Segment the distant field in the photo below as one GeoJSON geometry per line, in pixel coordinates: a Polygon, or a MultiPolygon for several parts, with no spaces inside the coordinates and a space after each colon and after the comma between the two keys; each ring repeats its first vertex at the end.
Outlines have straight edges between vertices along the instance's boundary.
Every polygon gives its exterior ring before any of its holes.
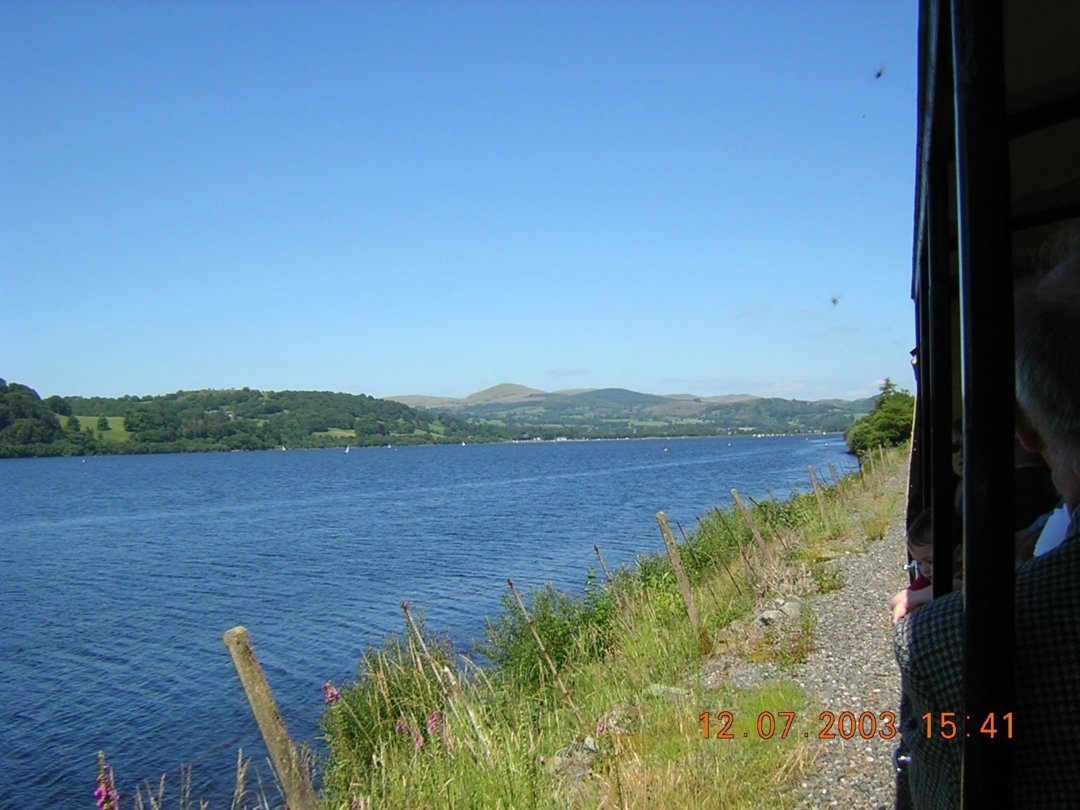
{"type": "Polygon", "coordinates": [[[355,430],[339,428],[331,428],[329,430],[316,432],[312,435],[319,436],[344,437],[355,438],[355,430]]]}
{"type": "Polygon", "coordinates": [[[107,431],[98,431],[97,426],[99,417],[79,415],[77,417],[83,429],[89,427],[94,431],[95,437],[100,437],[103,441],[119,443],[130,439],[130,434],[124,427],[123,417],[117,416],[106,416],[111,429],[107,431]]]}

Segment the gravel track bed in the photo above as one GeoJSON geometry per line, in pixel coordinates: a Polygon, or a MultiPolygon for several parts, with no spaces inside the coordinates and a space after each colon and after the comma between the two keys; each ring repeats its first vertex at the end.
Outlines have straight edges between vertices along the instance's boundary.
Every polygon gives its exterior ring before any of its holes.
{"type": "MultiPolygon", "coordinates": [[[[871,712],[880,726],[881,712],[898,712],[900,675],[893,654],[893,634],[887,599],[907,584],[902,498],[883,540],[866,542],[866,551],[852,551],[832,562],[842,573],[842,588],[807,600],[817,615],[813,651],[796,671],[794,681],[819,700],[817,712],[871,712]]],[[[895,777],[891,753],[900,739],[864,739],[857,732],[852,739],[816,739],[810,743],[815,758],[800,779],[794,804],[798,808],[893,808],[895,777]]]]}

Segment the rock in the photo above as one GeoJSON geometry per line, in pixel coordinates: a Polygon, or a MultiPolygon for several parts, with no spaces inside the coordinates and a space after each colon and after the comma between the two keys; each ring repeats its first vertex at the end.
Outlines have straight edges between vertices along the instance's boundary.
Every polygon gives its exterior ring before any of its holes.
{"type": "Polygon", "coordinates": [[[778,610],[773,609],[765,611],[756,618],[756,623],[762,626],[769,626],[780,622],[784,620],[786,614],[778,610]]]}
{"type": "Polygon", "coordinates": [[[582,780],[590,774],[593,757],[591,753],[580,751],[570,751],[565,753],[561,752],[553,756],[549,766],[552,773],[565,779],[575,781],[582,780]]]}
{"type": "Polygon", "coordinates": [[[803,604],[801,600],[796,597],[792,597],[783,603],[779,608],[782,613],[788,617],[794,619],[798,619],[801,614],[803,604]]]}
{"type": "Polygon", "coordinates": [[[640,722],[641,713],[638,707],[629,703],[623,703],[603,715],[597,723],[598,730],[602,727],[607,734],[623,735],[630,733],[632,728],[640,722]]]}

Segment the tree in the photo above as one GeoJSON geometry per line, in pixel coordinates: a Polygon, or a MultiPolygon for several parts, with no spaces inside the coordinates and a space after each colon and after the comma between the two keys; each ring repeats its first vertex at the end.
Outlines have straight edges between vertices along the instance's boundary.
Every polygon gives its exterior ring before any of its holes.
{"type": "Polygon", "coordinates": [[[107,431],[111,429],[108,419],[105,415],[99,415],[97,422],[97,429],[100,431],[107,431]]]}
{"type": "Polygon", "coordinates": [[[906,390],[900,389],[887,377],[881,387],[881,392],[871,412],[853,423],[845,433],[845,439],[851,453],[861,456],[881,446],[890,447],[900,445],[910,440],[913,419],[914,397],[906,390]]]}
{"type": "Polygon", "coordinates": [[[65,398],[56,395],[52,395],[44,400],[44,404],[53,412],[62,416],[71,416],[73,412],[71,406],[65,398]]]}

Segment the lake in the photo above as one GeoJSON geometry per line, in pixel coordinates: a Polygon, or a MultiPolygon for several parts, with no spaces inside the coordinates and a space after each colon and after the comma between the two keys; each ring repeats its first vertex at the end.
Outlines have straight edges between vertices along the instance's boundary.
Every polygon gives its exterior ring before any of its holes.
{"type": "Polygon", "coordinates": [[[660,510],[689,530],[712,507],[729,505],[729,489],[757,498],[808,490],[808,464],[827,478],[830,462],[842,475],[857,468],[840,436],[535,443],[339,450],[0,460],[0,572],[5,583],[0,608],[1,770],[7,807],[92,806],[98,749],[107,752],[123,794],[168,772],[175,806],[179,764],[194,763],[194,794],[226,807],[239,746],[254,757],[266,781],[270,778],[255,723],[220,636],[235,624],[246,626],[292,736],[317,746],[322,683],[351,678],[364,649],[404,626],[399,603],[407,599],[433,631],[447,634],[463,653],[483,634],[484,617],[498,615],[508,576],[522,589],[548,581],[579,592],[600,548],[608,567],[631,564],[638,554],[663,551],[654,513],[660,510]]]}

